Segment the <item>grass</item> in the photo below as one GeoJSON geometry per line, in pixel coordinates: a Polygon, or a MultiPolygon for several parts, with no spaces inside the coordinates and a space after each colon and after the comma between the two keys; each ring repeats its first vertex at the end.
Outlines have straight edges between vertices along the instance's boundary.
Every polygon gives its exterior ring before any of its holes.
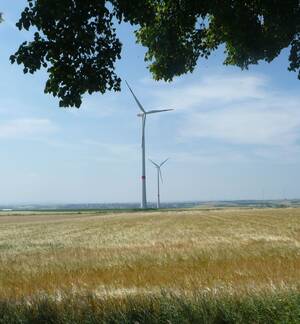
{"type": "MultiPolygon", "coordinates": [[[[94,316],[123,316],[123,322],[130,318],[132,312],[144,317],[141,322],[146,322],[146,316],[158,322],[164,322],[162,313],[166,311],[172,323],[177,323],[172,314],[178,313],[183,322],[189,322],[188,314],[203,317],[207,313],[224,319],[228,316],[238,316],[236,320],[249,317],[255,307],[258,317],[254,322],[264,322],[258,319],[273,319],[269,310],[278,307],[283,310],[290,309],[288,313],[284,311],[280,316],[291,316],[291,322],[300,315],[295,310],[300,308],[300,208],[274,209],[246,209],[229,208],[216,210],[190,210],[155,212],[115,213],[102,213],[88,212],[76,213],[0,214],[0,324],[1,314],[19,314],[25,320],[30,312],[40,316],[45,306],[59,316],[65,312],[81,317],[81,311],[94,316]]],[[[58,320],[64,324],[68,321],[58,320]]]]}
{"type": "Polygon", "coordinates": [[[201,295],[187,296],[179,296],[162,293],[156,296],[131,296],[121,299],[99,299],[91,295],[81,296],[66,296],[61,302],[48,298],[40,298],[29,303],[24,301],[17,303],[9,301],[0,302],[0,324],[15,323],[29,324],[36,323],[58,324],[69,323],[132,323],[136,324],[143,323],[164,323],[168,324],[201,323],[285,323],[299,323],[300,317],[300,294],[293,292],[287,293],[253,296],[246,296],[239,300],[236,296],[209,297],[201,295]]]}

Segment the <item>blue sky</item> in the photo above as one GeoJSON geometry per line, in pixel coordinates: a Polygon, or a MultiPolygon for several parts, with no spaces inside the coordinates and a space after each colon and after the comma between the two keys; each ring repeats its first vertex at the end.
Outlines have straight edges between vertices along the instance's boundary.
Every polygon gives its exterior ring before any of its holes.
{"type": "MultiPolygon", "coordinates": [[[[159,161],[170,158],[163,170],[164,181],[161,194],[164,201],[239,199],[260,199],[299,198],[300,128],[300,84],[295,73],[287,72],[288,52],[284,51],[273,63],[254,66],[247,71],[222,65],[223,56],[221,49],[208,60],[200,61],[195,72],[176,79],[171,83],[153,82],[143,60],[145,49],[135,43],[131,27],[123,24],[119,29],[119,36],[123,44],[122,58],[117,65],[117,73],[129,82],[140,100],[147,109],[166,108],[176,108],[173,112],[149,116],[147,123],[147,157],[159,161]]],[[[10,64],[8,59],[22,41],[31,37],[29,33],[20,32],[13,26],[27,1],[0,1],[0,7],[6,21],[0,25],[0,66],[2,77],[0,81],[0,116],[1,178],[0,203],[73,203],[96,202],[136,202],[140,200],[140,121],[136,116],[138,109],[124,83],[120,93],[86,96],[80,109],[60,109],[56,99],[43,93],[44,84],[47,77],[44,71],[31,75],[23,75],[21,67],[10,64]]],[[[149,162],[147,168],[148,200],[154,201],[156,195],[155,170],[149,162]]]]}

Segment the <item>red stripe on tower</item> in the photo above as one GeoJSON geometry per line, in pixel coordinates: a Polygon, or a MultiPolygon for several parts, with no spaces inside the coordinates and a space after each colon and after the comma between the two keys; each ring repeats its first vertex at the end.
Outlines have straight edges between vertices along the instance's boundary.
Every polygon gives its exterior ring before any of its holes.
{"type": "Polygon", "coordinates": [[[146,176],[141,176],[141,179],[144,180],[146,179],[146,176]]]}

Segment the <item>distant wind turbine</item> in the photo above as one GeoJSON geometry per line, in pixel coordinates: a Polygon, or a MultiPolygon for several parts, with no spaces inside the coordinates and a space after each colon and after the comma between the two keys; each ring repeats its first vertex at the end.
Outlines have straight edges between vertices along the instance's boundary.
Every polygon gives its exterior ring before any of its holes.
{"type": "Polygon", "coordinates": [[[161,167],[169,160],[167,159],[162,162],[163,163],[158,164],[156,163],[150,159],[149,159],[152,164],[156,167],[157,171],[157,207],[159,210],[160,206],[160,179],[162,183],[163,181],[163,176],[162,178],[161,167]]]}
{"type": "Polygon", "coordinates": [[[137,116],[142,118],[142,174],[141,178],[142,182],[142,195],[141,208],[145,209],[147,208],[146,187],[146,176],[145,155],[145,130],[146,116],[149,114],[164,112],[174,110],[172,109],[154,110],[146,111],[141,104],[130,87],[127,81],[125,81],[127,86],[128,87],[138,106],[141,111],[141,113],[137,114],[137,116]]]}

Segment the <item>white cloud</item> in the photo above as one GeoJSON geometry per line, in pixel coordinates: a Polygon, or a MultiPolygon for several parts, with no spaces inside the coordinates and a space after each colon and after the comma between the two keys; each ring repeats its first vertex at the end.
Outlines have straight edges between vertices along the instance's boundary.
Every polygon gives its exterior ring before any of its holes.
{"type": "Polygon", "coordinates": [[[291,145],[285,145],[287,146],[269,147],[265,147],[267,146],[256,148],[254,152],[255,156],[261,159],[270,160],[282,163],[299,163],[300,159],[300,147],[291,145]]]}
{"type": "Polygon", "coordinates": [[[32,139],[39,138],[39,136],[44,135],[51,133],[57,129],[57,128],[51,121],[47,119],[29,118],[24,118],[20,119],[15,119],[7,121],[0,123],[0,137],[5,139],[10,138],[28,138],[32,139]]]}
{"type": "Polygon", "coordinates": [[[263,104],[256,104],[244,106],[240,105],[228,106],[222,109],[195,113],[189,115],[183,128],[180,132],[182,136],[201,138],[208,138],[224,142],[238,144],[280,145],[287,145],[296,144],[299,137],[300,123],[300,107],[285,107],[283,102],[280,108],[272,106],[271,103],[266,102],[263,104]]]}
{"type": "Polygon", "coordinates": [[[178,110],[195,108],[202,109],[213,106],[220,107],[225,104],[235,101],[256,100],[262,99],[267,95],[265,87],[267,83],[266,78],[260,75],[246,75],[244,76],[239,74],[233,75],[228,75],[218,74],[204,77],[198,82],[193,82],[182,87],[180,83],[167,86],[162,90],[153,89],[152,93],[156,98],[154,106],[172,107],[178,110]]]}
{"type": "Polygon", "coordinates": [[[262,75],[240,73],[231,75],[219,74],[204,77],[198,82],[193,82],[183,86],[177,85],[167,90],[160,90],[154,89],[155,101],[160,102],[160,106],[174,107],[181,112],[184,122],[180,124],[179,135],[181,140],[185,138],[199,138],[210,139],[233,144],[275,145],[295,145],[300,137],[300,96],[274,91],[271,87],[271,81],[262,75]]]}
{"type": "Polygon", "coordinates": [[[193,152],[187,152],[189,151],[175,153],[170,155],[171,161],[178,163],[188,164],[192,163],[203,164],[217,164],[224,163],[224,161],[229,162],[244,162],[248,160],[245,157],[241,152],[237,152],[231,149],[225,150],[207,150],[204,149],[200,150],[196,150],[193,152]]]}
{"type": "Polygon", "coordinates": [[[203,77],[198,81],[192,81],[167,85],[160,87],[152,87],[151,92],[153,96],[151,107],[173,107],[180,113],[180,122],[178,122],[177,139],[180,144],[187,143],[197,143],[198,139],[212,144],[203,146],[200,152],[194,152],[191,156],[188,151],[178,153],[176,159],[183,161],[208,161],[212,162],[220,160],[248,161],[254,159],[263,159],[289,161],[300,160],[300,95],[287,90],[275,90],[272,81],[261,74],[243,72],[231,74],[213,74],[203,77]],[[288,158],[281,157],[288,154],[288,158]],[[220,149],[222,146],[225,150],[220,149]]]}
{"type": "MultiPolygon", "coordinates": [[[[155,87],[161,87],[170,85],[170,83],[162,80],[157,80],[159,81],[154,80],[151,76],[147,76],[142,78],[139,80],[139,83],[148,87],[150,86],[155,87]]],[[[176,78],[171,82],[172,86],[173,86],[182,82],[182,79],[180,78],[176,78]]]]}

